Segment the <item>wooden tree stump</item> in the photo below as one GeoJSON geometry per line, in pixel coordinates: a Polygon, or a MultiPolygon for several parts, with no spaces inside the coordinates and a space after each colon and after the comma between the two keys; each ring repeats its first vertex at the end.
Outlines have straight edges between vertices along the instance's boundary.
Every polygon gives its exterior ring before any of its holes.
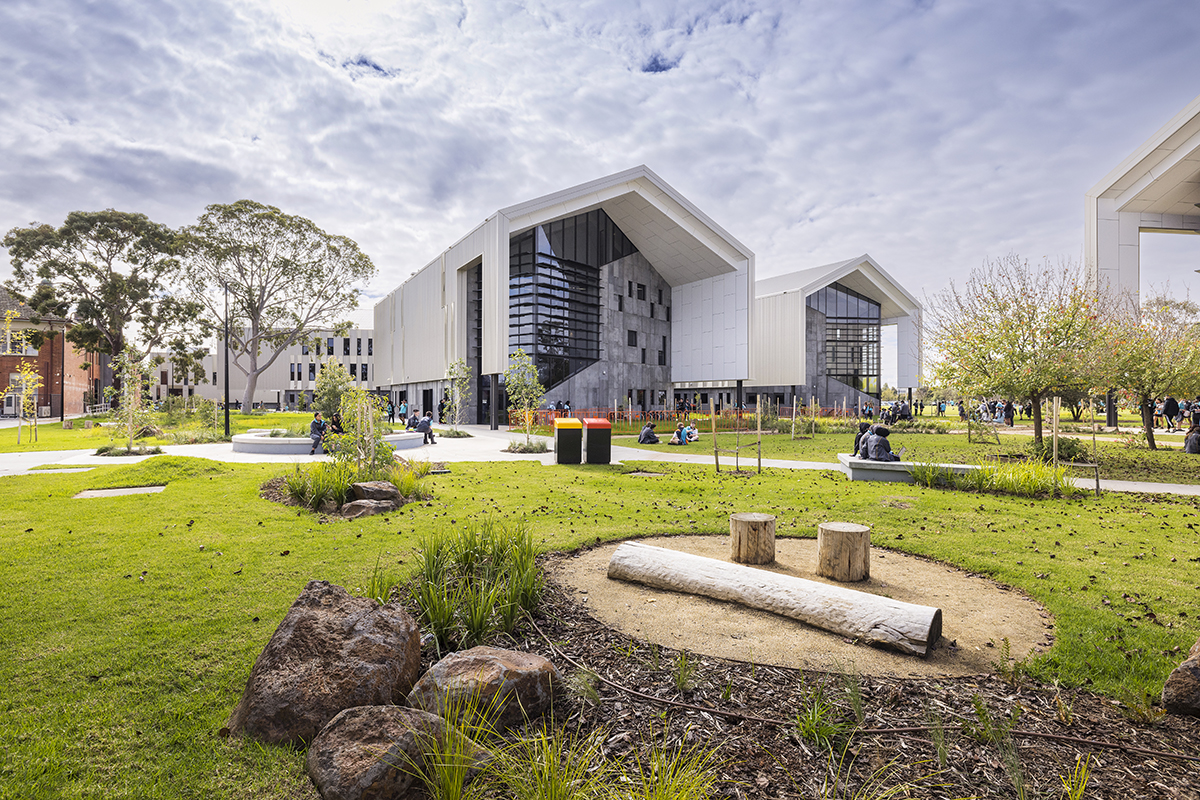
{"type": "Polygon", "coordinates": [[[89,429],[93,428],[93,423],[91,420],[88,420],[84,421],[84,427],[85,429],[89,429]]]}
{"type": "Polygon", "coordinates": [[[73,420],[64,420],[61,427],[65,430],[73,429],[73,420]]]}
{"type": "Polygon", "coordinates": [[[841,582],[854,582],[869,579],[870,528],[868,526],[843,522],[827,522],[818,525],[818,552],[817,575],[841,582]]]}
{"type": "Polygon", "coordinates": [[[773,563],[775,559],[775,535],[776,519],[773,515],[750,512],[730,514],[731,556],[733,562],[757,565],[773,563]]]}

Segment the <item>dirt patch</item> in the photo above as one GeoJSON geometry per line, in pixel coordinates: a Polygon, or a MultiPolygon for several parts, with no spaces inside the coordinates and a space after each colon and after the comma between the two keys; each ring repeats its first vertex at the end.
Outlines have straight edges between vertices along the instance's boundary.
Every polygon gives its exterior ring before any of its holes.
{"type": "MultiPolygon", "coordinates": [[[[869,579],[851,587],[906,602],[939,607],[943,613],[943,637],[925,660],[863,645],[794,620],[724,602],[612,580],[607,578],[607,564],[618,542],[554,560],[547,568],[556,583],[569,589],[597,620],[637,639],[723,658],[798,668],[829,670],[852,667],[864,675],[912,676],[973,675],[990,672],[1002,640],[1008,638],[1014,658],[1037,652],[1052,645],[1052,616],[1023,593],[937,562],[879,548],[872,548],[869,579]]],[[[831,584],[815,575],[816,540],[781,538],[776,542],[777,562],[762,569],[831,584]]],[[[679,536],[644,539],[645,543],[729,562],[728,536],[679,536]]]]}

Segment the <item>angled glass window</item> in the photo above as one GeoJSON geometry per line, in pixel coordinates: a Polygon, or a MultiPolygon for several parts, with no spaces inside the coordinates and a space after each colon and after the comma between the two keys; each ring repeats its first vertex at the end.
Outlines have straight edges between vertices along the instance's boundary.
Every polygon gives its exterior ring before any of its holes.
{"type": "Polygon", "coordinates": [[[880,373],[880,330],[881,308],[880,303],[837,283],[833,283],[808,296],[806,304],[825,315],[826,371],[828,376],[862,392],[879,398],[881,390],[880,373]]]}

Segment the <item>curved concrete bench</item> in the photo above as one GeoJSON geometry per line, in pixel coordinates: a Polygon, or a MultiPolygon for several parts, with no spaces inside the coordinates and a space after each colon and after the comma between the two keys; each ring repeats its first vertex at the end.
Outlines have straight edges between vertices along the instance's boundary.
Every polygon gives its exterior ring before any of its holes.
{"type": "MultiPolygon", "coordinates": [[[[255,430],[240,434],[232,436],[232,449],[236,452],[282,455],[287,454],[302,454],[307,455],[312,447],[312,440],[307,437],[272,437],[269,430],[255,430]]],[[[399,432],[383,436],[384,441],[391,445],[394,450],[408,449],[422,446],[424,438],[423,434],[412,432],[399,432]]]]}
{"type": "MultiPolygon", "coordinates": [[[[854,481],[876,481],[914,483],[911,471],[918,463],[905,461],[891,462],[884,462],[858,458],[849,454],[839,453],[838,459],[845,473],[854,481]]],[[[976,465],[949,464],[936,465],[960,475],[981,468],[976,465]]]]}

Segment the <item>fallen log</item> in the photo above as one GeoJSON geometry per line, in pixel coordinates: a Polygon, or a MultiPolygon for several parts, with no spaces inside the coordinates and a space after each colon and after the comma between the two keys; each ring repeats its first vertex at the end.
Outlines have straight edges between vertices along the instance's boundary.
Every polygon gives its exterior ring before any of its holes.
{"type": "Polygon", "coordinates": [[[925,656],[941,636],[942,616],[940,609],[901,602],[877,595],[635,542],[627,542],[620,545],[610,558],[608,578],[639,583],[655,588],[678,591],[736,603],[786,616],[844,636],[859,639],[905,653],[925,656]]]}

